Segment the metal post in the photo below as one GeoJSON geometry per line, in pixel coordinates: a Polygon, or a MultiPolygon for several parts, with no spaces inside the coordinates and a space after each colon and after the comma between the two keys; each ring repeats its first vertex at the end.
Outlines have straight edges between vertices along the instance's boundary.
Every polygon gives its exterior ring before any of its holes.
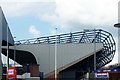
{"type": "MultiPolygon", "coordinates": [[[[9,41],[8,34],[8,25],[7,27],[7,35],[6,33],[7,37],[7,70],[8,72],[9,62],[9,53],[8,55],[9,51],[8,48],[9,50],[9,46],[8,41],[9,41]]],[[[8,77],[7,76],[7,78],[8,78],[8,77]]]]}
{"type": "MultiPolygon", "coordinates": [[[[15,68],[15,64],[16,56],[16,46],[14,41],[14,66],[15,68]]],[[[16,38],[15,36],[14,39],[16,38]]]]}
{"type": "MultiPolygon", "coordinates": [[[[94,30],[94,71],[97,71],[96,70],[96,43],[95,36],[96,38],[95,28],[94,30]]],[[[94,72],[94,73],[95,73],[96,72],[94,72]]]]}
{"type": "Polygon", "coordinates": [[[56,38],[55,45],[55,80],[57,80],[57,28],[55,28],[56,33],[56,37],[54,38],[56,38]]]}

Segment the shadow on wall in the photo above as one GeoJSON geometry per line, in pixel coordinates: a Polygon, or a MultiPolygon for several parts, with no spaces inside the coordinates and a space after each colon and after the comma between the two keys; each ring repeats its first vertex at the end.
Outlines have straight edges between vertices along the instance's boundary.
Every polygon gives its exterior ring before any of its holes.
{"type": "MultiPolygon", "coordinates": [[[[37,64],[37,62],[34,55],[31,53],[27,51],[24,51],[16,50],[15,59],[15,61],[21,65],[28,64],[37,64]]],[[[9,58],[13,60],[14,60],[14,50],[10,49],[9,50],[9,58]]],[[[6,49],[2,49],[2,54],[6,56],[7,56],[7,50],[6,49]]]]}

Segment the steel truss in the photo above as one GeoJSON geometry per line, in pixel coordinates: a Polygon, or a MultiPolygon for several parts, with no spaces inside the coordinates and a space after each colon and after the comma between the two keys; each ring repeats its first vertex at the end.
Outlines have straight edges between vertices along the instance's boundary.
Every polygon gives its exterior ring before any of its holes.
{"type": "Polygon", "coordinates": [[[24,40],[16,41],[15,44],[20,45],[36,44],[55,44],[56,40],[58,44],[62,44],[73,43],[101,43],[103,44],[103,48],[100,53],[101,54],[98,54],[96,55],[97,67],[101,67],[112,61],[113,58],[116,50],[116,45],[114,40],[112,34],[108,32],[101,29],[95,29],[91,30],[87,29],[88,30],[84,30],[80,32],[71,33],[71,32],[67,34],[54,35],[54,36],[41,37],[32,39],[24,40]],[[56,37],[57,35],[57,39],[56,37]]]}

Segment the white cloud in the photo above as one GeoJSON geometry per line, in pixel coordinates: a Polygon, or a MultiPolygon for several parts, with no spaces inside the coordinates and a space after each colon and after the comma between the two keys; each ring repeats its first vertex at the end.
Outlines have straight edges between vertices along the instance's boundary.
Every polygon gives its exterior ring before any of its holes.
{"type": "Polygon", "coordinates": [[[89,25],[95,26],[109,24],[109,25],[113,25],[113,23],[116,23],[117,18],[118,0],[44,0],[46,1],[42,0],[38,1],[39,0],[32,1],[34,0],[27,1],[29,0],[20,1],[14,0],[11,2],[6,2],[4,1],[0,2],[1,6],[2,6],[3,10],[7,16],[18,16],[31,15],[39,17],[43,20],[48,22],[54,25],[54,26],[58,26],[64,30],[64,29],[69,30],[77,30],[83,28],[89,28],[89,25]]]}
{"type": "Polygon", "coordinates": [[[29,28],[29,32],[34,38],[39,37],[40,37],[40,31],[38,31],[34,25],[31,25],[29,28]]]}
{"type": "Polygon", "coordinates": [[[50,22],[54,25],[61,26],[59,27],[65,29],[69,30],[72,29],[76,29],[76,30],[78,29],[87,27],[87,28],[91,27],[90,25],[97,27],[99,25],[107,25],[105,24],[113,25],[117,20],[117,16],[118,12],[117,14],[118,6],[118,0],[68,0],[70,1],[66,0],[56,0],[56,8],[55,13],[51,15],[47,14],[43,14],[46,15],[41,18],[45,18],[43,20],[47,19],[45,20],[49,22],[50,22]]]}
{"type": "Polygon", "coordinates": [[[38,1],[37,3],[37,1],[33,2],[25,2],[26,0],[24,2],[20,1],[22,2],[14,2],[16,1],[10,2],[0,2],[0,4],[6,16],[15,17],[32,15],[35,16],[43,15],[41,14],[47,13],[51,14],[53,9],[54,9],[55,5],[54,7],[54,2],[51,1],[51,2],[38,1]]]}
{"type": "Polygon", "coordinates": [[[53,2],[55,0],[9,0],[11,1],[7,0],[0,0],[2,2],[53,2]]]}

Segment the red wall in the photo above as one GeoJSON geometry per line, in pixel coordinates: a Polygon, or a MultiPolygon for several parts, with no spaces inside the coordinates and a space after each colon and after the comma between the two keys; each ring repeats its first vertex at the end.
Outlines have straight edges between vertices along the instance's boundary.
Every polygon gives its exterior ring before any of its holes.
{"type": "Polygon", "coordinates": [[[108,80],[120,80],[120,72],[113,72],[109,73],[109,75],[110,79],[108,80]]]}

